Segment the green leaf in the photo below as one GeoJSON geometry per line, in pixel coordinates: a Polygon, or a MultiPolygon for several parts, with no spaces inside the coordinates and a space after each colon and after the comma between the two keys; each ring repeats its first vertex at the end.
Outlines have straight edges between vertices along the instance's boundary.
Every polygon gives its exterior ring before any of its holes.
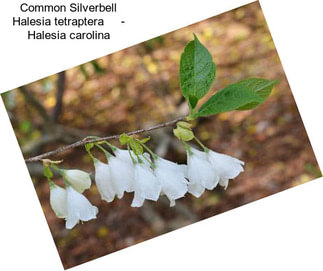
{"type": "Polygon", "coordinates": [[[186,46],[181,56],[180,65],[180,79],[181,89],[184,97],[188,100],[189,106],[192,109],[194,109],[199,99],[205,96],[209,90],[211,85],[215,78],[216,68],[211,55],[207,49],[207,48],[202,45],[194,33],[194,40],[190,41],[186,46]]]}
{"type": "Polygon", "coordinates": [[[244,82],[245,87],[248,88],[253,89],[261,99],[260,103],[254,102],[252,102],[241,107],[237,109],[239,110],[248,110],[253,108],[257,106],[261,103],[264,102],[266,99],[270,94],[275,84],[276,85],[278,81],[279,80],[269,80],[258,78],[252,78],[245,80],[244,80],[240,82],[244,82]]]}
{"type": "Polygon", "coordinates": [[[270,94],[273,87],[277,82],[277,80],[269,80],[257,78],[252,78],[244,80],[237,83],[229,85],[220,91],[215,94],[207,101],[201,106],[196,116],[205,116],[214,115],[219,113],[231,111],[236,110],[246,110],[251,109],[257,106],[263,102],[270,94]]]}
{"type": "Polygon", "coordinates": [[[193,110],[195,108],[198,102],[198,98],[194,96],[190,95],[189,94],[188,101],[190,106],[193,110]]]}

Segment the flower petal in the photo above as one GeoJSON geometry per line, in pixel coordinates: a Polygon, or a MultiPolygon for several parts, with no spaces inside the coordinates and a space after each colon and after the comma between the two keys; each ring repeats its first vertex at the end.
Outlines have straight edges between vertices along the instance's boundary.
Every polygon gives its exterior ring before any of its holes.
{"type": "Polygon", "coordinates": [[[219,183],[223,188],[224,186],[225,191],[227,188],[229,183],[229,179],[224,179],[220,178],[219,183]]]}
{"type": "Polygon", "coordinates": [[[188,183],[183,173],[182,172],[178,172],[157,166],[155,170],[155,174],[157,178],[161,184],[163,193],[170,199],[174,199],[174,200],[182,197],[186,194],[188,189],[187,185],[188,183]]]}
{"type": "Polygon", "coordinates": [[[79,221],[79,220],[84,221],[88,221],[92,219],[95,219],[98,212],[98,211],[97,207],[92,205],[87,199],[85,196],[78,192],[74,190],[70,185],[66,190],[67,190],[67,209],[66,228],[69,229],[73,228],[79,221]]]}
{"type": "Polygon", "coordinates": [[[145,200],[145,199],[139,196],[138,197],[138,193],[135,193],[134,196],[131,206],[132,207],[141,207],[143,204],[145,200]]]}
{"type": "Polygon", "coordinates": [[[204,193],[205,189],[201,184],[197,183],[195,183],[189,182],[188,187],[188,192],[198,198],[199,197],[204,193]]]}
{"type": "Polygon", "coordinates": [[[183,173],[186,178],[187,176],[187,165],[182,164],[178,164],[176,163],[160,157],[158,157],[157,161],[155,161],[157,166],[163,168],[167,168],[165,169],[176,171],[174,172],[179,172],[183,173]]]}
{"type": "Polygon", "coordinates": [[[194,155],[200,158],[201,159],[208,160],[207,155],[204,151],[201,151],[196,149],[192,147],[189,149],[192,151],[193,155],[194,155]]]}
{"type": "Polygon", "coordinates": [[[114,200],[114,198],[117,193],[116,189],[111,177],[109,165],[102,162],[96,159],[94,162],[95,170],[95,180],[97,188],[101,196],[102,200],[107,200],[105,201],[110,202],[114,200]]]}
{"type": "Polygon", "coordinates": [[[109,160],[109,166],[111,174],[112,179],[114,180],[116,189],[118,193],[118,195],[123,195],[123,191],[129,192],[133,192],[133,185],[134,171],[134,167],[132,163],[130,164],[118,158],[114,157],[110,157],[109,160]]]}
{"type": "Polygon", "coordinates": [[[237,159],[228,155],[222,154],[209,150],[208,157],[208,159],[219,175],[222,179],[232,179],[236,177],[242,172],[245,170],[243,168],[244,162],[237,159]]]}
{"type": "Polygon", "coordinates": [[[55,213],[58,218],[66,218],[67,214],[66,197],[66,190],[54,184],[50,186],[50,203],[51,207],[55,213]]]}
{"type": "Polygon", "coordinates": [[[136,197],[157,201],[158,198],[161,191],[161,185],[151,169],[149,167],[142,163],[135,165],[134,174],[134,187],[135,197],[136,197]]]}
{"type": "Polygon", "coordinates": [[[174,207],[176,204],[175,200],[170,199],[170,207],[174,207]]]}
{"type": "Polygon", "coordinates": [[[196,196],[196,195],[200,196],[203,192],[201,186],[207,189],[211,190],[215,188],[219,180],[219,176],[215,172],[211,164],[206,160],[199,154],[197,156],[195,151],[192,155],[188,153],[188,177],[190,182],[189,185],[189,192],[196,196]]]}

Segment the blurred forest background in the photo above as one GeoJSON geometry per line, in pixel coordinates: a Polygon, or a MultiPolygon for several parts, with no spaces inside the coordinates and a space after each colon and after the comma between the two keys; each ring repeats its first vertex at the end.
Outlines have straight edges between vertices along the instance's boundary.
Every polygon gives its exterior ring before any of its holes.
{"type": "MultiPolygon", "coordinates": [[[[226,85],[249,77],[278,78],[279,82],[269,99],[262,105],[251,111],[224,113],[215,117],[201,118],[196,121],[194,130],[200,139],[211,149],[234,156],[246,162],[245,172],[231,182],[226,192],[219,186],[213,191],[207,191],[198,199],[188,194],[177,202],[176,208],[169,208],[167,199],[162,198],[157,202],[146,202],[142,208],[131,208],[132,194],[108,204],[102,201],[94,184],[85,194],[90,201],[99,208],[98,218],[84,224],[80,224],[70,231],[65,229],[63,220],[56,218],[49,204],[49,189],[47,181],[42,175],[42,167],[39,162],[27,165],[64,266],[68,268],[110,253],[172,230],[220,213],[319,177],[320,173],[317,163],[259,4],[256,2],[242,7],[90,62],[38,81],[3,94],[3,99],[20,145],[25,158],[48,151],[91,135],[106,136],[146,127],[170,120],[189,111],[181,94],[178,76],[180,56],[186,44],[195,34],[211,53],[217,66],[217,76],[209,96],[226,85]]],[[[151,132],[152,139],[149,145],[159,154],[171,160],[186,163],[185,150],[173,135],[171,127],[151,132]]],[[[64,160],[63,167],[82,169],[93,173],[93,167],[90,159],[81,147],[51,158],[64,160]]]]}

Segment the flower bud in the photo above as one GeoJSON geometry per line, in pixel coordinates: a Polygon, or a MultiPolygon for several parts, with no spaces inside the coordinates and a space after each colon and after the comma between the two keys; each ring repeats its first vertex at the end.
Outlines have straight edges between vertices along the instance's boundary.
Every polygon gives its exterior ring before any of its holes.
{"type": "Polygon", "coordinates": [[[65,177],[68,182],[77,192],[82,193],[91,186],[91,181],[90,174],[81,170],[72,169],[70,170],[61,169],[61,170],[63,177],[65,177]]]}
{"type": "Polygon", "coordinates": [[[178,127],[173,130],[174,135],[180,140],[185,141],[189,141],[193,139],[194,139],[194,134],[190,129],[184,128],[180,126],[176,126],[178,127]]]}

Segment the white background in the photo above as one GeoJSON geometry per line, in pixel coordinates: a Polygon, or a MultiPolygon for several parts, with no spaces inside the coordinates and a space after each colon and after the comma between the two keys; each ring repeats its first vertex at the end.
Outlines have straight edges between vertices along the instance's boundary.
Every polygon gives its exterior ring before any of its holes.
{"type": "MultiPolygon", "coordinates": [[[[323,270],[322,254],[323,240],[323,185],[322,178],[258,201],[184,228],[76,267],[75,270],[172,270],[323,270]]],[[[19,1],[1,1],[0,8],[1,31],[0,68],[0,90],[5,91],[148,39],[239,6],[252,1],[227,0],[219,1],[147,1],[119,1],[119,14],[111,16],[107,30],[111,31],[113,39],[109,41],[85,41],[81,42],[47,41],[26,41],[24,31],[11,27],[12,16],[19,16],[19,1]],[[121,24],[120,20],[125,20],[126,24],[121,24]]],[[[2,102],[0,102],[0,179],[2,192],[0,198],[1,213],[0,234],[1,259],[0,270],[63,270],[60,260],[38,200],[2,102]]],[[[322,72],[323,54],[322,29],[323,23],[321,1],[286,1],[261,0],[261,4],[279,54],[292,89],[307,131],[319,163],[322,169],[323,163],[323,148],[320,144],[323,140],[322,117],[322,72]]],[[[71,1],[55,1],[67,3],[71,1]]]]}

